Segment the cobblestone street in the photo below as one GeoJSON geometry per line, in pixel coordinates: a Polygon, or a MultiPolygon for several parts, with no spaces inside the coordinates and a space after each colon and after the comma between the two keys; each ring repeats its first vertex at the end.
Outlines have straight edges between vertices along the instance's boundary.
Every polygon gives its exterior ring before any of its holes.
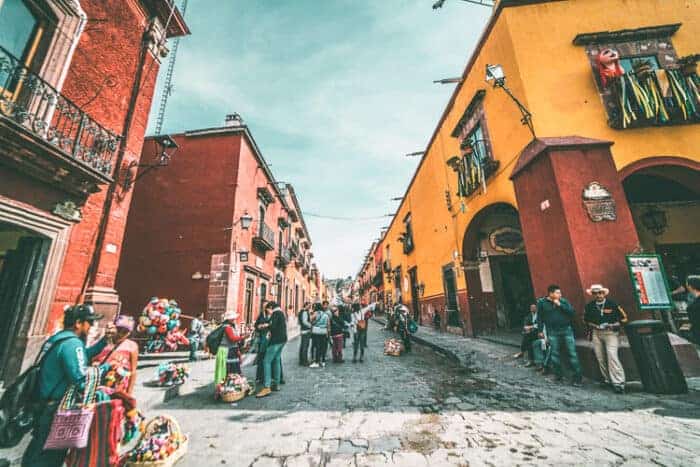
{"type": "MultiPolygon", "coordinates": [[[[213,360],[194,365],[192,377],[180,397],[153,409],[175,415],[191,438],[190,451],[180,465],[290,466],[449,465],[695,465],[700,443],[700,393],[695,389],[683,397],[655,397],[633,387],[629,394],[618,398],[588,381],[582,389],[555,383],[512,361],[512,348],[477,340],[469,340],[474,366],[463,369],[441,355],[416,344],[413,354],[399,358],[383,356],[381,347],[387,334],[374,322],[369,335],[369,355],[364,364],[331,365],[317,370],[297,367],[298,338],[288,344],[284,353],[286,384],[280,392],[264,399],[248,398],[235,405],[214,402],[212,395],[213,360]]],[[[248,367],[244,371],[250,379],[254,368],[248,367]]]]}

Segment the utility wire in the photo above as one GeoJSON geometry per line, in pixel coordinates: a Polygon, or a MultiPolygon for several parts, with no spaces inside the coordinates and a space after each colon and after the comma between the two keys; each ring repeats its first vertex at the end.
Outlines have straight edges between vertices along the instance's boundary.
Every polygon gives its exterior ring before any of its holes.
{"type": "Polygon", "coordinates": [[[393,217],[393,215],[388,215],[365,217],[352,217],[334,216],[330,216],[313,213],[307,212],[303,212],[303,215],[314,218],[327,219],[331,220],[352,221],[364,221],[384,219],[388,217],[393,217]]]}

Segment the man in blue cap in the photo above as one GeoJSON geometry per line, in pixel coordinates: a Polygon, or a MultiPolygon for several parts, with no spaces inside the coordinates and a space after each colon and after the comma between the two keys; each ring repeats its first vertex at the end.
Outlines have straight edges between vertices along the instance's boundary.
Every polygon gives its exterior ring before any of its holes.
{"type": "MultiPolygon", "coordinates": [[[[70,386],[75,384],[81,391],[85,382],[86,369],[90,362],[107,344],[105,337],[90,347],[86,347],[87,337],[94,323],[104,317],[95,312],[91,305],[75,305],[65,309],[63,321],[64,329],[51,336],[43,346],[41,352],[43,359],[39,375],[39,398],[43,407],[37,416],[32,434],[33,437],[24,454],[21,467],[59,467],[63,464],[67,450],[44,450],[44,445],[49,434],[54,415],[61,400],[70,386]]],[[[105,336],[113,335],[115,331],[113,324],[108,324],[105,336]]]]}

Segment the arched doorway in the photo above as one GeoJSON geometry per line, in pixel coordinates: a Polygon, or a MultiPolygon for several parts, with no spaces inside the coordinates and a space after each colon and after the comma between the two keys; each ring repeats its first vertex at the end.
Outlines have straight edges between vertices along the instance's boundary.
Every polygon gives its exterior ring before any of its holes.
{"type": "Polygon", "coordinates": [[[676,308],[672,313],[671,327],[674,331],[682,333],[688,326],[688,320],[685,311],[686,294],[681,288],[687,276],[700,274],[700,164],[686,159],[668,157],[644,159],[624,169],[621,174],[623,186],[636,228],[640,244],[644,251],[661,254],[671,287],[676,308]]]}
{"type": "Polygon", "coordinates": [[[498,203],[485,208],[474,217],[466,231],[463,242],[463,257],[472,326],[475,335],[501,330],[520,329],[524,316],[534,299],[534,295],[527,258],[525,252],[518,211],[512,206],[505,203],[498,203]]]}

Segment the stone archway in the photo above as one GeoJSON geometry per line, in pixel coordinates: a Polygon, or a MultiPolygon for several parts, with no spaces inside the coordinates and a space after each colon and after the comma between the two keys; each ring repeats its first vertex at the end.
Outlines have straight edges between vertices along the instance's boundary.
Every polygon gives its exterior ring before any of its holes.
{"type": "Polygon", "coordinates": [[[686,311],[686,293],[681,289],[687,276],[700,274],[700,163],[686,159],[674,157],[655,157],[641,160],[624,168],[620,174],[622,183],[639,239],[640,246],[647,252],[653,252],[661,255],[674,296],[675,308],[671,314],[672,318],[669,322],[673,331],[683,335],[689,324],[686,311]]]}
{"type": "Polygon", "coordinates": [[[471,221],[465,233],[462,247],[471,321],[474,334],[481,334],[501,330],[520,329],[523,316],[534,299],[534,295],[527,258],[525,252],[519,216],[516,208],[506,203],[496,203],[481,210],[471,221]]]}

